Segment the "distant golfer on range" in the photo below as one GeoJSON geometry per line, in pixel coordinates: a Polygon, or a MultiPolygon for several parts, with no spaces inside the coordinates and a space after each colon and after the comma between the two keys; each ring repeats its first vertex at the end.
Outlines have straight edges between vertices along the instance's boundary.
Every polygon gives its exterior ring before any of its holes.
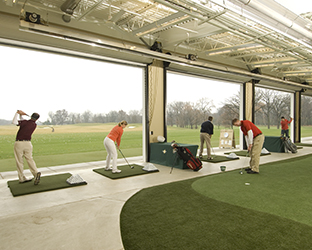
{"type": "Polygon", "coordinates": [[[32,156],[33,147],[31,141],[31,137],[33,133],[37,126],[36,121],[40,117],[38,113],[33,113],[30,120],[23,120],[21,115],[28,115],[19,109],[15,115],[13,119],[12,123],[20,127],[16,136],[16,140],[14,146],[14,153],[17,166],[18,177],[20,183],[30,182],[33,179],[27,179],[23,173],[24,165],[24,156],[28,164],[29,168],[35,179],[34,185],[39,185],[41,173],[38,170],[32,156]],[[20,120],[18,122],[17,118],[18,114],[20,116],[20,120]]]}
{"type": "Polygon", "coordinates": [[[123,133],[123,129],[128,125],[126,121],[123,120],[116,125],[105,138],[104,141],[104,145],[106,149],[107,153],[106,164],[105,170],[112,170],[112,173],[119,173],[122,171],[118,169],[117,168],[117,151],[115,145],[115,141],[117,145],[118,150],[119,149],[121,141],[121,137],[123,133]],[[110,166],[110,160],[113,159],[112,168],[110,166]]]}
{"type": "Polygon", "coordinates": [[[250,160],[250,168],[246,169],[248,174],[259,174],[259,167],[261,151],[263,146],[264,140],[264,136],[259,128],[257,127],[251,122],[247,120],[239,120],[236,118],[232,120],[232,124],[235,126],[240,126],[243,133],[245,137],[246,142],[251,159],[250,160]]]}

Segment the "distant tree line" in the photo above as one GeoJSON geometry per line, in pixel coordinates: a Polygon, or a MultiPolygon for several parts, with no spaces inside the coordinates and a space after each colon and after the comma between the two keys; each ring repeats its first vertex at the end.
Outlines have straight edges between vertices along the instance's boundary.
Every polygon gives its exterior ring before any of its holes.
{"type": "Polygon", "coordinates": [[[213,108],[215,107],[212,101],[207,98],[202,98],[195,103],[187,102],[172,102],[167,105],[167,125],[170,126],[187,127],[193,128],[197,129],[200,124],[210,115],[213,108]]]}
{"type": "Polygon", "coordinates": [[[94,114],[90,111],[86,111],[82,113],[69,113],[67,110],[63,109],[62,110],[58,110],[54,113],[53,111],[48,113],[49,119],[43,124],[50,125],[62,125],[67,124],[90,123],[104,123],[117,122],[125,120],[129,123],[142,123],[142,112],[136,110],[132,110],[127,113],[123,110],[115,111],[111,111],[106,114],[94,114]]]}
{"type": "MultiPolygon", "coordinates": [[[[209,115],[214,116],[213,123],[218,126],[232,127],[231,122],[233,118],[239,118],[240,102],[240,96],[238,92],[223,102],[221,107],[214,113],[211,112],[214,107],[213,102],[206,98],[200,99],[197,103],[185,102],[174,102],[167,105],[167,125],[172,126],[193,128],[197,129],[201,123],[207,119],[209,115]]],[[[281,116],[285,116],[286,120],[290,118],[290,113],[291,95],[283,92],[272,90],[256,88],[255,95],[255,123],[258,125],[268,126],[266,127],[276,126],[279,130],[280,124],[281,116]]],[[[302,96],[301,109],[302,107],[301,120],[301,125],[303,126],[312,125],[312,98],[304,96],[302,96]]]]}
{"type": "MultiPolygon", "coordinates": [[[[225,99],[221,107],[216,112],[212,113],[212,111],[215,107],[212,100],[203,97],[196,102],[185,102],[177,101],[167,104],[167,126],[175,126],[183,128],[188,127],[192,129],[197,129],[203,121],[207,120],[209,115],[214,117],[213,123],[218,126],[232,127],[231,120],[239,117],[240,101],[240,96],[238,92],[231,97],[225,99]]],[[[255,95],[255,123],[258,125],[263,125],[269,128],[272,126],[280,127],[280,118],[283,116],[288,119],[290,115],[290,111],[291,95],[283,92],[272,90],[256,88],[255,95]]],[[[50,125],[48,124],[56,125],[86,123],[103,123],[118,122],[122,120],[126,120],[130,123],[142,123],[142,112],[137,110],[132,110],[127,113],[123,110],[115,111],[111,111],[106,114],[94,114],[90,111],[86,111],[82,113],[70,113],[64,109],[54,112],[49,112],[49,119],[43,124],[50,125]]],[[[305,126],[312,125],[312,97],[302,96],[301,106],[302,110],[301,117],[301,125],[305,126]]]]}

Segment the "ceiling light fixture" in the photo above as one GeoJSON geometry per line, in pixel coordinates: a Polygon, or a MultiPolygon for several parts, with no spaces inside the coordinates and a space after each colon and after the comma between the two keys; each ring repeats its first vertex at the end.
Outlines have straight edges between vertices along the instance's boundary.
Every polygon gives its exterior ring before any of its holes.
{"type": "Polygon", "coordinates": [[[76,7],[77,7],[81,0],[67,0],[61,5],[60,9],[65,13],[69,15],[62,15],[62,17],[63,21],[68,23],[69,22],[71,21],[71,14],[72,16],[76,7]]]}

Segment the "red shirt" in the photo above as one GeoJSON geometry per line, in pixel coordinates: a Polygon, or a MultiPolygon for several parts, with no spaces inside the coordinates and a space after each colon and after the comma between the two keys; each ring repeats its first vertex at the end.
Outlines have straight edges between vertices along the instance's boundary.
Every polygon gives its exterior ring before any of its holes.
{"type": "Polygon", "coordinates": [[[258,128],[251,122],[248,120],[241,120],[241,130],[246,137],[248,135],[248,131],[251,130],[252,130],[253,134],[253,138],[255,138],[257,135],[262,134],[262,131],[258,128]]]}
{"type": "Polygon", "coordinates": [[[18,126],[20,127],[17,133],[16,140],[31,140],[32,133],[33,133],[36,128],[37,125],[34,120],[30,119],[31,120],[22,120],[18,121],[18,126]]]}
{"type": "Polygon", "coordinates": [[[281,124],[282,130],[287,130],[288,128],[288,124],[290,124],[292,120],[292,117],[290,121],[286,120],[288,119],[281,120],[281,124]]]}
{"type": "Polygon", "coordinates": [[[117,125],[110,131],[110,133],[106,136],[115,142],[117,142],[117,145],[120,146],[121,138],[121,137],[123,133],[123,128],[117,125]]]}

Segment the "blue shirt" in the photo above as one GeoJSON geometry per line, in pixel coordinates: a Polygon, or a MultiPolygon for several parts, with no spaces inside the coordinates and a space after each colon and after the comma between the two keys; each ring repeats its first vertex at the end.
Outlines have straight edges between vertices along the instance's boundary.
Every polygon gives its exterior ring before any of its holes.
{"type": "Polygon", "coordinates": [[[214,126],[210,120],[206,121],[201,124],[201,128],[200,132],[203,133],[207,133],[211,135],[213,134],[213,130],[214,126]]]}

